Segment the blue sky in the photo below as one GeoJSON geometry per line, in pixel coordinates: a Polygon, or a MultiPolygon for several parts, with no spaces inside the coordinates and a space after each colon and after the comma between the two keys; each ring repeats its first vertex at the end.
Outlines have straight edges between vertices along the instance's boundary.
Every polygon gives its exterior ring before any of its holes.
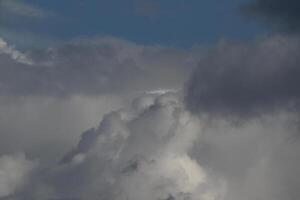
{"type": "Polygon", "coordinates": [[[115,36],[142,44],[155,44],[184,47],[188,47],[198,44],[208,44],[216,42],[222,38],[233,39],[249,39],[264,31],[261,25],[241,14],[239,7],[248,0],[229,0],[225,1],[215,0],[84,0],[44,0],[42,1],[34,0],[17,1],[47,13],[41,19],[26,19],[26,17],[17,18],[13,16],[11,20],[3,20],[2,35],[8,40],[14,40],[18,43],[18,36],[22,37],[19,41],[32,45],[42,44],[42,41],[53,41],[68,40],[80,37],[95,37],[103,35],[115,36]],[[34,39],[23,40],[31,35],[34,39]]]}

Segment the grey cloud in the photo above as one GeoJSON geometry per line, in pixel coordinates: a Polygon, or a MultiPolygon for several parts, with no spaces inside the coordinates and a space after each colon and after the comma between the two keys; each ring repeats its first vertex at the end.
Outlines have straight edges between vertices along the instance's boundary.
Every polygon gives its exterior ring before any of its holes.
{"type": "Polygon", "coordinates": [[[221,42],[206,58],[202,60],[186,86],[186,96],[185,100],[189,110],[195,113],[219,115],[228,115],[242,117],[256,116],[262,114],[283,110],[297,111],[299,107],[300,89],[299,90],[300,81],[299,77],[300,71],[299,63],[300,41],[296,36],[295,38],[280,36],[273,37],[248,43],[239,43],[221,42]]]}
{"type": "Polygon", "coordinates": [[[72,157],[69,153],[64,163],[50,166],[36,170],[27,186],[15,194],[15,199],[36,199],[40,200],[59,199],[117,199],[130,199],[134,200],[141,199],[189,199],[218,200],[223,194],[222,190],[217,185],[218,180],[211,177],[201,166],[198,162],[190,157],[188,152],[194,145],[193,141],[198,137],[199,121],[184,111],[175,94],[147,94],[135,101],[135,105],[109,113],[103,119],[98,128],[84,133],[78,145],[72,152],[72,157]]]}
{"type": "Polygon", "coordinates": [[[295,186],[299,184],[298,177],[300,165],[299,158],[299,99],[300,95],[299,84],[300,65],[299,54],[300,41],[298,37],[275,36],[246,43],[237,43],[223,41],[204,58],[200,62],[198,67],[194,72],[186,85],[185,105],[188,110],[200,117],[203,126],[195,146],[190,152],[192,158],[196,159],[206,169],[211,170],[212,174],[226,181],[226,191],[225,200],[252,199],[276,200],[285,199],[291,200],[300,196],[299,190],[295,186]]]}
{"type": "Polygon", "coordinates": [[[262,117],[260,120],[255,119],[251,119],[239,126],[234,126],[228,121],[221,120],[203,121],[204,127],[201,135],[195,143],[197,144],[191,152],[192,158],[198,160],[205,169],[210,169],[213,175],[223,178],[226,182],[226,195],[225,200],[234,200],[243,199],[248,200],[252,199],[277,200],[283,199],[292,200],[300,195],[299,190],[295,188],[299,184],[298,177],[300,164],[299,159],[299,138],[292,136],[299,132],[297,122],[293,123],[295,116],[294,114],[282,112],[275,115],[262,117]]]}
{"type": "Polygon", "coordinates": [[[300,28],[300,16],[299,12],[300,8],[300,2],[296,0],[254,0],[254,1],[245,6],[241,7],[245,12],[249,14],[258,16],[262,18],[266,21],[269,22],[276,27],[281,29],[287,32],[299,32],[300,28]]]}
{"type": "Polygon", "coordinates": [[[154,89],[180,87],[190,71],[195,65],[198,59],[195,52],[155,46],[145,46],[139,45],[126,41],[114,38],[105,37],[99,39],[74,41],[58,47],[41,50],[27,52],[23,53],[27,60],[33,61],[29,64],[12,58],[6,54],[0,54],[1,71],[0,94],[5,95],[38,95],[61,96],[80,94],[94,95],[107,93],[135,91],[135,92],[154,89]]]}
{"type": "Polygon", "coordinates": [[[81,96],[76,96],[69,98],[60,98],[33,96],[8,97],[0,96],[0,131],[1,135],[0,144],[0,152],[3,154],[11,154],[24,151],[28,155],[32,157],[37,157],[43,163],[55,162],[77,142],[82,131],[98,125],[100,119],[107,113],[118,108],[122,105],[125,98],[119,95],[102,95],[93,97],[81,96]]]}
{"type": "Polygon", "coordinates": [[[33,200],[70,199],[82,200],[103,199],[147,199],[168,200],[172,199],[187,200],[199,199],[210,200],[230,200],[249,199],[279,200],[283,199],[292,200],[300,195],[297,187],[299,182],[298,177],[300,167],[299,156],[299,139],[292,136],[299,131],[295,113],[281,111],[273,115],[267,115],[260,118],[253,118],[238,126],[233,126],[228,120],[212,118],[199,118],[186,111],[177,93],[160,91],[159,93],[149,92],[134,100],[131,105],[109,113],[103,117],[99,126],[83,133],[77,145],[63,157],[63,162],[49,163],[43,163],[31,173],[30,179],[10,197],[14,200],[22,200],[29,199],[33,200]]]}
{"type": "Polygon", "coordinates": [[[94,128],[93,128],[86,131],[82,134],[81,139],[76,148],[71,151],[65,155],[61,161],[61,164],[68,163],[72,161],[76,156],[76,155],[87,154],[90,149],[96,141],[98,135],[94,128]]]}

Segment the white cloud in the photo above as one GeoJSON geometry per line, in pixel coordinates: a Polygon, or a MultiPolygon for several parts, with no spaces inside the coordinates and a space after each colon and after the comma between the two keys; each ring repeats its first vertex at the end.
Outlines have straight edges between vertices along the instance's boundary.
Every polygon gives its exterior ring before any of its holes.
{"type": "Polygon", "coordinates": [[[12,46],[8,45],[1,37],[0,40],[0,54],[5,54],[9,56],[14,60],[20,63],[31,65],[33,64],[31,60],[24,54],[21,52],[17,50],[12,46]]]}

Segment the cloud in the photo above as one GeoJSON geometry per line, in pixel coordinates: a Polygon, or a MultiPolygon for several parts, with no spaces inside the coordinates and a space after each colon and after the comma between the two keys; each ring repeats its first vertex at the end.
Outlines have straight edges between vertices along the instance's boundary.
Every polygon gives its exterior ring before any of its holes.
{"type": "Polygon", "coordinates": [[[18,97],[14,96],[9,97],[5,96],[0,96],[0,130],[1,134],[0,145],[0,152],[3,154],[13,154],[16,152],[24,152],[31,157],[38,158],[40,162],[51,163],[61,159],[62,155],[74,145],[83,131],[98,124],[103,115],[122,106],[127,98],[120,95],[100,95],[95,97],[81,96],[75,96],[68,98],[59,98],[35,96],[22,96],[18,97]]]}
{"type": "Polygon", "coordinates": [[[21,154],[12,156],[8,155],[4,155],[0,157],[0,198],[12,195],[26,183],[27,176],[28,176],[31,171],[35,168],[36,164],[36,163],[33,162],[28,160],[27,159],[24,154],[21,154]]]}
{"type": "Polygon", "coordinates": [[[184,111],[176,94],[168,93],[162,95],[156,94],[146,94],[133,101],[132,106],[111,112],[104,117],[98,128],[84,132],[78,145],[70,153],[66,154],[67,158],[60,163],[36,171],[27,186],[14,195],[16,199],[65,199],[93,199],[97,198],[106,199],[130,199],[134,200],[141,199],[194,199],[213,200],[221,198],[223,194],[223,182],[211,177],[199,163],[189,155],[189,150],[194,147],[194,142],[200,129],[199,121],[184,111]]]}
{"type": "Polygon", "coordinates": [[[42,18],[46,17],[50,15],[50,12],[44,10],[38,7],[21,2],[23,1],[15,0],[1,0],[0,3],[0,10],[6,14],[13,15],[19,17],[38,18],[42,18]]]}
{"type": "Polygon", "coordinates": [[[38,30],[42,30],[41,28],[47,25],[47,20],[56,19],[58,16],[57,14],[50,11],[44,9],[35,5],[30,4],[25,1],[21,0],[0,0],[0,36],[7,40],[11,41],[19,46],[27,47],[38,46],[42,46],[51,42],[54,44],[55,40],[50,38],[44,34],[38,33],[38,30]]]}
{"type": "Polygon", "coordinates": [[[300,195],[299,190],[295,188],[299,183],[298,177],[300,164],[299,159],[299,103],[300,91],[298,87],[300,70],[299,49],[300,45],[298,37],[284,36],[274,36],[254,41],[237,43],[222,41],[200,62],[197,69],[192,73],[191,78],[186,84],[185,93],[185,102],[186,108],[200,118],[202,126],[201,133],[194,147],[190,152],[191,157],[198,161],[204,169],[210,169],[213,175],[226,181],[226,194],[223,200],[252,199],[276,200],[285,199],[294,199],[300,195]]]}
{"type": "Polygon", "coordinates": [[[26,55],[21,52],[17,50],[12,46],[9,46],[4,40],[0,38],[0,55],[3,54],[5,54],[9,56],[18,63],[22,63],[24,64],[31,65],[32,63],[26,56],[26,55]]]}
{"type": "MultiPolygon", "coordinates": [[[[238,126],[234,126],[226,120],[218,118],[209,119],[201,118],[191,114],[186,110],[180,99],[180,94],[173,92],[160,93],[147,92],[133,100],[131,104],[120,109],[110,112],[103,117],[98,127],[90,129],[83,133],[77,145],[67,151],[60,162],[43,161],[27,176],[25,184],[20,185],[10,197],[14,200],[30,199],[35,200],[63,200],[70,199],[74,200],[111,199],[115,200],[124,199],[169,199],[189,200],[198,199],[209,200],[264,199],[268,200],[293,199],[300,195],[297,186],[299,182],[298,177],[300,167],[299,156],[299,138],[294,137],[298,132],[298,122],[295,114],[283,111],[273,115],[264,116],[259,119],[253,118],[238,126]]],[[[46,149],[41,149],[40,159],[48,153],[46,149]]]]}
{"type": "Polygon", "coordinates": [[[0,200],[85,200],[104,199],[119,200],[123,199],[168,200],[237,200],[241,199],[292,200],[300,196],[298,174],[300,174],[300,160],[298,100],[299,96],[298,65],[299,37],[274,36],[269,38],[245,43],[238,43],[222,41],[203,58],[203,54],[197,50],[181,50],[166,47],[138,45],[131,42],[109,37],[76,40],[51,48],[21,52],[4,41],[0,41],[0,94],[0,125],[1,129],[0,152],[8,154],[0,157],[0,200]],[[191,71],[192,75],[185,88],[186,95],[183,103],[181,99],[181,87],[191,71]],[[234,124],[227,120],[227,116],[243,119],[245,123],[234,124]],[[11,154],[23,150],[29,156],[11,154]],[[39,161],[39,165],[28,157],[39,161]],[[79,137],[79,131],[86,130],[79,137]],[[194,69],[196,62],[200,64],[194,69]]]}
{"type": "MultiPolygon", "coordinates": [[[[298,183],[298,176],[300,167],[299,156],[299,140],[293,136],[298,133],[298,123],[293,113],[283,112],[270,116],[264,116],[259,119],[252,119],[238,126],[234,126],[229,122],[223,119],[200,119],[186,111],[177,93],[169,92],[164,94],[152,93],[147,93],[133,100],[131,105],[122,108],[111,112],[105,115],[98,126],[83,133],[78,143],[63,156],[61,162],[41,162],[38,168],[33,170],[24,185],[20,186],[12,195],[12,199],[52,200],[79,199],[87,200],[99,198],[104,199],[164,199],[188,199],[219,200],[254,199],[279,200],[283,198],[289,200],[299,196],[298,183]]],[[[41,157],[48,152],[43,150],[41,157]]]]}
{"type": "Polygon", "coordinates": [[[172,89],[180,87],[187,77],[190,71],[196,64],[200,56],[194,56],[200,53],[172,48],[153,46],[148,46],[138,45],[127,41],[109,37],[94,39],[83,39],[64,44],[57,47],[27,52],[18,54],[19,60],[12,58],[13,52],[15,57],[17,51],[9,47],[6,43],[2,41],[2,52],[6,50],[6,54],[0,54],[1,72],[0,95],[27,95],[64,96],[80,94],[93,95],[108,93],[116,93],[132,91],[141,91],[160,88],[160,87],[172,89]],[[11,54],[7,54],[8,48],[10,48],[11,54]],[[23,62],[19,62],[22,56],[23,62]],[[24,63],[25,60],[32,63],[24,63]]]}
{"type": "Polygon", "coordinates": [[[299,159],[299,137],[295,136],[299,131],[297,118],[294,114],[282,112],[275,115],[262,117],[259,119],[254,119],[248,120],[244,123],[234,127],[232,123],[223,119],[201,120],[204,125],[203,130],[192,152],[191,157],[199,161],[204,168],[212,170],[212,174],[226,181],[226,194],[223,200],[254,199],[279,200],[284,198],[290,200],[300,195],[296,186],[299,182],[298,178],[300,164],[299,159]]]}
{"type": "Polygon", "coordinates": [[[300,28],[300,15],[298,11],[299,11],[300,7],[300,2],[296,0],[254,0],[254,1],[245,6],[242,7],[242,11],[243,10],[252,15],[255,15],[261,17],[276,27],[281,29],[287,32],[299,32],[300,28]]]}
{"type": "Polygon", "coordinates": [[[95,164],[96,159],[100,169],[104,169],[98,174],[91,173],[94,178],[95,184],[99,186],[94,192],[93,185],[85,186],[91,199],[98,194],[101,198],[118,199],[126,198],[133,199],[167,199],[171,197],[178,199],[184,199],[186,195],[187,198],[194,199],[197,192],[202,190],[202,194],[197,194],[204,199],[214,198],[215,192],[209,190],[207,180],[208,176],[198,163],[187,155],[187,150],[192,147],[194,138],[197,137],[197,120],[193,121],[188,114],[181,110],[175,97],[171,94],[159,95],[148,95],[136,100],[132,109],[113,112],[105,116],[97,130],[90,130],[84,134],[76,150],[77,154],[73,154],[73,158],[68,162],[72,165],[80,165],[91,162],[95,164]]]}
{"type": "Polygon", "coordinates": [[[248,43],[239,43],[221,42],[206,58],[202,60],[186,86],[186,96],[185,100],[188,108],[191,112],[203,114],[222,115],[241,117],[245,117],[256,116],[262,114],[272,114],[272,112],[283,110],[298,111],[299,107],[300,90],[298,86],[300,83],[298,77],[300,73],[299,62],[299,51],[300,43],[297,37],[274,36],[269,38],[248,43]]]}

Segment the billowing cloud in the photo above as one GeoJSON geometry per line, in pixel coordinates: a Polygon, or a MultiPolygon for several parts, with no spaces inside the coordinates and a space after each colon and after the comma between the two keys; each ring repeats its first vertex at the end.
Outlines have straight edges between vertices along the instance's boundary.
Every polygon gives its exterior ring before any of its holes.
{"type": "Polygon", "coordinates": [[[300,196],[298,174],[300,174],[299,115],[299,59],[300,41],[298,37],[274,36],[269,38],[245,43],[236,43],[223,41],[203,58],[197,49],[186,50],[157,46],[138,45],[134,43],[110,37],[76,40],[52,48],[26,51],[22,52],[0,39],[0,152],[7,155],[0,156],[0,200],[91,200],[98,199],[121,200],[251,200],[255,199],[272,200],[294,200],[300,196]],[[186,85],[184,103],[180,89],[190,73],[192,74],[186,85]],[[245,123],[235,124],[227,120],[229,116],[238,119],[243,119],[245,123]],[[29,156],[11,154],[17,151],[24,151],[29,156]],[[79,136],[81,130],[86,130],[79,136]]]}
{"type": "MultiPolygon", "coordinates": [[[[139,92],[140,91],[163,88],[176,88],[180,87],[199,58],[196,52],[156,46],[145,46],[139,45],[126,41],[114,38],[106,37],[92,40],[81,40],[72,42],[58,47],[22,53],[22,61],[28,60],[32,61],[31,63],[25,62],[21,62],[21,56],[16,61],[14,52],[0,54],[1,74],[0,72],[0,95],[38,95],[59,96],[79,94],[97,95],[107,93],[121,92],[125,93],[129,91],[139,92]]],[[[8,45],[2,41],[1,49],[8,49],[8,45]]]]}
{"type": "Polygon", "coordinates": [[[186,103],[189,110],[195,113],[205,114],[229,115],[241,117],[258,115],[275,111],[286,110],[295,111],[299,109],[300,90],[298,86],[300,82],[299,76],[300,72],[299,61],[300,43],[299,38],[295,38],[280,36],[273,36],[273,37],[248,43],[239,43],[221,42],[210,54],[210,55],[201,61],[197,69],[193,74],[191,79],[186,86],[186,103]]]}
{"type": "MultiPolygon", "coordinates": [[[[152,81],[138,80],[140,89],[136,89],[125,81],[126,95],[109,96],[103,90],[94,90],[90,92],[70,86],[73,80],[53,79],[53,83],[60,80],[72,98],[57,98],[52,91],[46,90],[43,103],[36,99],[39,93],[26,92],[25,98],[12,96],[4,98],[7,93],[2,93],[0,100],[2,137],[0,148],[14,150],[24,142],[36,148],[29,155],[39,160],[39,166],[31,169],[17,186],[11,188],[2,199],[19,200],[84,200],[105,199],[120,200],[124,199],[167,200],[218,200],[261,199],[268,200],[295,199],[300,195],[298,190],[299,180],[296,174],[300,173],[299,142],[298,93],[298,55],[300,43],[298,38],[276,36],[249,43],[236,43],[222,42],[204,58],[200,62],[186,86],[186,97],[183,103],[181,90],[177,91],[166,86],[174,84],[171,80],[157,80],[151,76],[152,81]],[[246,122],[237,125],[227,120],[216,116],[233,116],[246,122]],[[7,131],[9,122],[15,129],[14,138],[7,139],[13,135],[7,131]],[[79,130],[85,130],[75,145],[79,130]],[[126,104],[135,96],[139,96],[129,106],[126,104]],[[28,137],[25,132],[35,133],[28,137]],[[208,118],[198,115],[209,114],[208,118]],[[12,99],[21,107],[16,107],[12,99]],[[70,81],[69,88],[64,85],[70,81]],[[24,99],[28,101],[23,107],[24,99]],[[157,86],[151,87],[154,81],[157,86]],[[117,98],[119,102],[111,102],[117,98]]],[[[123,63],[126,58],[133,59],[145,74],[158,74],[160,79],[173,70],[177,72],[174,79],[180,85],[185,79],[178,74],[183,64],[178,65],[172,50],[161,48],[147,47],[113,39],[100,41],[90,40],[71,43],[67,46],[42,51],[22,53],[7,44],[3,45],[2,57],[18,66],[49,67],[50,72],[54,66],[67,67],[66,71],[73,72],[72,64],[90,61],[89,64],[98,63],[98,59],[110,65],[98,65],[107,69],[117,70],[120,66],[114,62],[123,63]],[[32,62],[26,63],[19,59],[23,57],[32,62]],[[163,60],[166,64],[174,61],[174,65],[162,65],[163,60]]],[[[175,57],[186,62],[194,63],[198,54],[181,54],[175,57]]],[[[115,95],[121,90],[117,87],[113,89],[108,86],[115,95]]],[[[116,80],[112,72],[109,80],[116,80]]],[[[81,70],[82,75],[89,74],[81,70]]],[[[19,161],[17,166],[24,166],[19,161]]]]}
{"type": "Polygon", "coordinates": [[[263,18],[265,21],[269,22],[273,25],[278,28],[278,27],[288,32],[299,32],[300,28],[300,16],[299,12],[300,8],[300,2],[296,0],[255,0],[242,8],[244,10],[249,13],[263,18]]]}
{"type": "Polygon", "coordinates": [[[43,163],[29,175],[29,179],[11,195],[11,199],[16,200],[30,199],[35,200],[68,200],[116,199],[156,199],[169,200],[173,199],[186,200],[223,200],[254,199],[279,200],[283,198],[291,200],[299,196],[298,183],[298,176],[300,167],[299,156],[300,147],[298,138],[294,137],[298,131],[298,123],[294,114],[287,112],[280,112],[275,115],[262,117],[258,120],[254,118],[238,126],[234,126],[228,121],[221,119],[200,119],[186,111],[176,93],[172,92],[158,93],[146,93],[133,101],[130,106],[111,112],[104,116],[100,123],[99,127],[90,129],[82,134],[79,142],[63,156],[61,162],[49,163],[43,163]]]}
{"type": "Polygon", "coordinates": [[[105,116],[98,129],[86,132],[82,138],[73,157],[69,159],[69,165],[74,167],[85,165],[91,170],[87,185],[84,185],[83,193],[91,199],[98,197],[106,199],[175,199],[217,199],[221,194],[219,190],[213,186],[209,176],[196,160],[193,160],[188,154],[189,149],[193,147],[193,140],[198,137],[199,126],[198,121],[192,117],[182,109],[179,102],[174,94],[166,94],[162,95],[146,95],[134,101],[132,108],[113,112],[105,116]],[[98,165],[96,169],[90,166],[91,164],[98,165]]]}
{"type": "MultiPolygon", "coordinates": [[[[179,88],[187,77],[188,73],[195,65],[198,59],[198,53],[157,46],[144,46],[113,38],[101,38],[88,40],[78,40],[53,48],[21,52],[1,39],[0,46],[0,111],[0,130],[1,134],[0,145],[0,153],[7,154],[22,151],[40,161],[44,167],[60,159],[64,153],[73,146],[82,131],[91,127],[96,126],[104,114],[117,109],[135,96],[142,94],[148,87],[152,94],[159,92],[161,94],[173,88],[179,88]]],[[[48,186],[35,182],[35,177],[32,184],[42,185],[38,190],[48,190],[48,186]]],[[[40,176],[36,175],[36,179],[41,180],[40,176]]],[[[52,174],[46,177],[53,177],[52,174]]],[[[24,192],[30,194],[31,192],[24,192]]]]}
{"type": "Polygon", "coordinates": [[[33,175],[30,183],[15,195],[16,199],[76,199],[125,199],[137,200],[142,199],[150,200],[155,199],[188,199],[217,200],[224,195],[225,186],[223,182],[212,177],[198,162],[190,156],[189,151],[194,147],[194,141],[199,137],[200,125],[198,119],[189,115],[183,108],[176,94],[168,93],[162,95],[156,94],[146,94],[134,101],[131,107],[108,113],[103,119],[97,129],[92,129],[84,133],[78,145],[57,165],[43,169],[33,175]]]}

